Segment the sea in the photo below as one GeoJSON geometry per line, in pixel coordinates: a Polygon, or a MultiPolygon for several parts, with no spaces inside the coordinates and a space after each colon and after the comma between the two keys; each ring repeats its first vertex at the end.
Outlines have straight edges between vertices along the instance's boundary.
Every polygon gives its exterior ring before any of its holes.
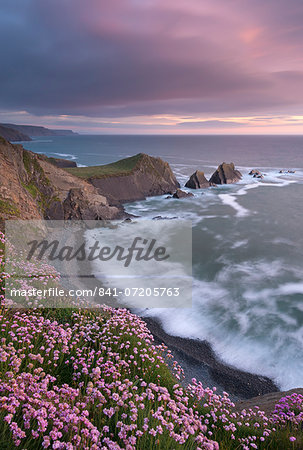
{"type": "Polygon", "coordinates": [[[37,138],[30,142],[24,142],[24,147],[35,152],[76,161],[79,166],[106,164],[141,152],[160,157],[169,162],[182,187],[190,175],[199,168],[209,177],[220,163],[233,161],[244,177],[239,183],[194,191],[194,197],[181,200],[166,200],[166,196],[154,197],[125,205],[127,212],[146,218],[159,216],[185,218],[192,221],[193,245],[193,307],[186,309],[150,309],[143,314],[159,318],[166,332],[178,336],[206,340],[211,343],[218,356],[225,362],[243,370],[269,377],[283,390],[303,386],[303,136],[108,136],[75,135],[45,138],[37,138]],[[260,169],[265,175],[262,181],[252,177],[248,173],[252,169],[260,169]]]}

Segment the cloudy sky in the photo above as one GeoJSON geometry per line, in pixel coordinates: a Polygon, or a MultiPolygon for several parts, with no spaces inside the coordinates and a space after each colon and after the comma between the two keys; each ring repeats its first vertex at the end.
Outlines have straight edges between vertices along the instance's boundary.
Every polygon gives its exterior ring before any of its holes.
{"type": "Polygon", "coordinates": [[[303,134],[303,0],[1,0],[0,9],[0,122],[39,124],[59,128],[71,128],[77,131],[95,134],[104,133],[182,133],[227,134],[282,133],[303,134]]]}

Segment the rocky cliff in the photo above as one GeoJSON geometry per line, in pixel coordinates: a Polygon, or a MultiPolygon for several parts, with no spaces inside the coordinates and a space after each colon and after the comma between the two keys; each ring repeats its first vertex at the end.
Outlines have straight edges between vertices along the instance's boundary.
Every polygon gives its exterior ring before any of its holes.
{"type": "Polygon", "coordinates": [[[102,194],[120,203],[144,199],[148,196],[153,196],[173,193],[180,186],[168,163],[158,158],[141,153],[132,157],[104,166],[89,167],[73,169],[69,169],[69,172],[87,180],[94,186],[99,189],[102,194]]]}
{"type": "Polygon", "coordinates": [[[9,141],[17,142],[18,141],[31,141],[31,138],[27,135],[18,130],[1,125],[0,126],[0,136],[9,141]]]}
{"type": "Polygon", "coordinates": [[[106,197],[100,194],[97,188],[89,183],[74,176],[48,162],[46,158],[26,150],[20,145],[13,145],[1,138],[0,143],[0,220],[15,218],[25,219],[110,219],[119,218],[124,216],[123,208],[119,205],[112,206],[106,197]]]}
{"type": "Polygon", "coordinates": [[[20,125],[16,124],[4,123],[5,124],[0,124],[1,125],[7,128],[10,128],[18,131],[31,137],[48,136],[61,136],[72,135],[77,134],[70,130],[64,130],[50,129],[42,126],[26,125],[20,125]]]}

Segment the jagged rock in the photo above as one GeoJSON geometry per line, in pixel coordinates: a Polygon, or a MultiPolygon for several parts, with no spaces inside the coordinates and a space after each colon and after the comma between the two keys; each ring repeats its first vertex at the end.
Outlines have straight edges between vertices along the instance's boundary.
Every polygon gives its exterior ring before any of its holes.
{"type": "Polygon", "coordinates": [[[77,167],[77,163],[74,161],[69,160],[65,159],[57,158],[48,158],[49,162],[60,168],[66,168],[77,167]]]}
{"type": "Polygon", "coordinates": [[[160,216],[156,216],[151,220],[174,220],[178,218],[177,216],[172,217],[160,216]]]}
{"type": "Polygon", "coordinates": [[[69,220],[73,219],[80,220],[108,220],[116,218],[118,215],[118,209],[108,205],[106,200],[103,196],[103,201],[101,201],[102,196],[97,193],[94,194],[83,189],[79,188],[71,188],[67,197],[63,202],[64,214],[64,219],[69,220]]]}
{"type": "MultiPolygon", "coordinates": [[[[89,177],[88,181],[98,188],[103,195],[111,197],[122,203],[144,199],[149,196],[169,194],[179,188],[180,186],[168,163],[159,158],[152,157],[145,154],[140,154],[131,158],[136,158],[136,165],[127,173],[119,175],[120,174],[93,176],[89,177]]],[[[125,162],[127,165],[127,158],[125,162]]]]}
{"type": "Polygon", "coordinates": [[[193,197],[193,194],[191,193],[186,192],[181,190],[182,189],[177,189],[175,193],[173,194],[172,198],[178,199],[190,197],[193,197]]]}
{"type": "Polygon", "coordinates": [[[284,170],[286,171],[280,170],[279,173],[281,174],[285,173],[289,173],[292,174],[297,172],[294,170],[289,170],[291,169],[287,170],[284,170]]]}
{"type": "Polygon", "coordinates": [[[263,179],[264,177],[264,175],[257,169],[252,169],[249,173],[249,175],[253,176],[253,178],[263,179]]]}
{"type": "Polygon", "coordinates": [[[262,175],[262,173],[257,169],[252,169],[249,173],[249,175],[254,176],[262,175]]]}
{"type": "Polygon", "coordinates": [[[187,182],[186,181],[185,187],[193,189],[197,189],[209,187],[210,185],[209,181],[206,178],[203,171],[201,171],[197,170],[192,174],[187,182]]]}
{"type": "Polygon", "coordinates": [[[214,172],[209,181],[210,183],[219,184],[230,184],[238,182],[242,178],[242,174],[237,170],[235,168],[234,163],[227,163],[223,162],[222,164],[218,166],[217,170],[214,172]]]}

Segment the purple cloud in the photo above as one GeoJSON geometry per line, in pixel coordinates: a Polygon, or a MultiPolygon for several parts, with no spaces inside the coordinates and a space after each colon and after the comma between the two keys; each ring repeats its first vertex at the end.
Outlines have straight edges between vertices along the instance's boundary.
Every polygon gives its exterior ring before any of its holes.
{"type": "Polygon", "coordinates": [[[285,0],[252,1],[244,0],[205,0],[158,1],[114,0],[108,2],[104,0],[55,0],[18,2],[14,0],[2,0],[0,8],[0,40],[6,44],[0,47],[1,66],[0,77],[0,105],[1,109],[24,110],[37,115],[62,114],[108,117],[164,113],[183,114],[240,113],[286,113],[299,111],[303,102],[303,61],[301,57],[303,48],[303,3],[299,0],[293,0],[291,5],[285,0]]]}

